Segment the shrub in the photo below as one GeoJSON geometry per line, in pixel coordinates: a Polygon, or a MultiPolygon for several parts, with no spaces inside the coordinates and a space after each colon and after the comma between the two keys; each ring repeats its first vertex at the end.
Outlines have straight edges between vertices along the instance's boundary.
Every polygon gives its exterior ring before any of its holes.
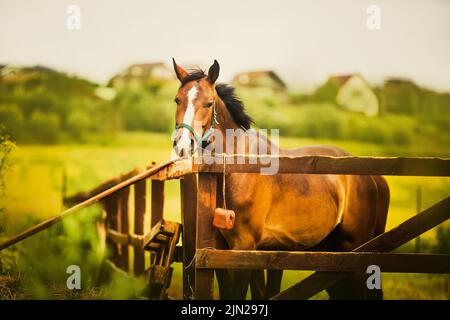
{"type": "Polygon", "coordinates": [[[59,134],[60,124],[59,119],[56,114],[47,114],[37,111],[32,114],[29,121],[28,126],[29,131],[30,135],[29,139],[34,142],[38,142],[51,144],[59,141],[59,134]]]}
{"type": "Polygon", "coordinates": [[[22,113],[20,109],[17,105],[13,104],[8,104],[4,105],[0,105],[0,122],[4,127],[5,133],[9,135],[12,139],[16,141],[21,139],[23,135],[23,124],[24,122],[22,113]]]}
{"type": "Polygon", "coordinates": [[[85,112],[81,111],[73,111],[69,116],[67,120],[67,130],[71,135],[73,137],[78,140],[82,139],[86,132],[93,128],[91,128],[91,119],[89,115],[85,112]]]}

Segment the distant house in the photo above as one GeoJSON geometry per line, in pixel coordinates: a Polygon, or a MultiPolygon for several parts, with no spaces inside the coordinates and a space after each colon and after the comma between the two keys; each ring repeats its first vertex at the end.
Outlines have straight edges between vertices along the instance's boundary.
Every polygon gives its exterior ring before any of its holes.
{"type": "Polygon", "coordinates": [[[361,112],[370,117],[375,116],[379,114],[379,102],[377,96],[372,88],[362,76],[358,74],[350,74],[346,75],[336,75],[330,77],[327,83],[335,87],[336,91],[335,100],[338,105],[350,111],[361,112]]]}
{"type": "Polygon", "coordinates": [[[233,78],[232,83],[237,86],[250,87],[256,87],[269,88],[275,91],[279,92],[286,91],[287,87],[283,80],[273,71],[269,70],[263,71],[254,71],[239,73],[233,78]]]}
{"type": "Polygon", "coordinates": [[[112,87],[119,90],[125,88],[140,88],[146,86],[150,80],[163,81],[167,81],[174,80],[174,74],[173,70],[168,68],[164,63],[147,63],[145,64],[134,64],[128,67],[126,70],[115,76],[109,82],[112,87]]]}
{"type": "Polygon", "coordinates": [[[29,68],[25,68],[20,66],[10,65],[2,65],[0,68],[0,82],[5,84],[18,85],[23,84],[29,81],[37,78],[39,74],[37,73],[40,71],[37,67],[29,68]]]}

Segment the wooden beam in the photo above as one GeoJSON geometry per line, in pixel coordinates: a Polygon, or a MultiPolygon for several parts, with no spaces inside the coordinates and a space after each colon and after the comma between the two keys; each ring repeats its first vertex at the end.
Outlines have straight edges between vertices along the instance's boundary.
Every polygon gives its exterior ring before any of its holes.
{"type": "Polygon", "coordinates": [[[315,252],[281,251],[239,250],[228,250],[198,249],[196,256],[196,268],[217,269],[264,269],[287,270],[307,270],[341,272],[352,272],[361,271],[365,272],[369,265],[378,265],[383,272],[424,273],[450,273],[450,255],[428,254],[375,253],[361,252],[315,252]]]}
{"type": "MultiPolygon", "coordinates": [[[[119,193],[119,230],[120,232],[128,235],[130,233],[129,226],[128,216],[129,210],[129,198],[130,188],[129,187],[122,189],[119,193]]],[[[129,252],[128,244],[120,244],[120,267],[127,272],[129,271],[129,252]]]]}
{"type": "MultiPolygon", "coordinates": [[[[164,202],[165,198],[164,191],[164,186],[165,182],[162,180],[151,180],[151,209],[150,226],[154,231],[154,227],[160,222],[162,223],[163,216],[164,210],[164,202]]],[[[150,256],[150,264],[152,264],[156,258],[156,256],[153,252],[150,256]]],[[[144,245],[148,243],[147,241],[144,245]]]]}
{"type": "MultiPolygon", "coordinates": [[[[450,218],[450,196],[413,217],[391,230],[380,235],[354,250],[356,252],[364,252],[391,251],[395,249],[450,218]],[[391,245],[390,241],[394,242],[391,245]]],[[[294,298],[297,299],[308,299],[321,291],[326,289],[347,277],[348,274],[339,273],[333,274],[325,272],[315,272],[315,273],[272,298],[281,300],[294,298]]]]}
{"type": "Polygon", "coordinates": [[[340,272],[315,272],[298,283],[292,286],[278,294],[270,298],[272,300],[304,300],[310,298],[321,291],[326,289],[331,286],[346,278],[348,274],[340,272]]]}
{"type": "MultiPolygon", "coordinates": [[[[134,233],[138,235],[144,235],[144,226],[146,207],[146,180],[138,181],[134,186],[134,209],[135,213],[134,226],[134,233]]],[[[134,275],[138,276],[142,275],[145,271],[145,252],[142,246],[134,246],[134,275]]]]}
{"type": "Polygon", "coordinates": [[[164,236],[171,237],[173,237],[179,230],[179,223],[170,221],[167,221],[163,219],[161,219],[161,220],[157,222],[153,228],[151,229],[149,233],[144,236],[143,243],[144,248],[150,245],[150,242],[164,242],[164,236]]]}
{"type": "MultiPolygon", "coordinates": [[[[216,205],[217,177],[213,174],[202,174],[198,175],[197,211],[196,244],[197,250],[215,246],[215,234],[216,230],[213,226],[212,222],[216,205]]],[[[194,298],[202,300],[213,300],[214,278],[214,269],[198,269],[196,265],[195,274],[195,289],[194,298]]]]}
{"type": "Polygon", "coordinates": [[[143,246],[144,240],[144,236],[140,235],[130,234],[126,234],[113,230],[108,230],[106,234],[106,236],[109,242],[112,242],[118,244],[124,245],[126,244],[131,245],[138,248],[142,248],[143,246]]]}
{"type": "Polygon", "coordinates": [[[152,180],[151,183],[151,227],[154,227],[157,223],[163,219],[164,205],[165,196],[164,195],[164,181],[152,180]]]}
{"type": "Polygon", "coordinates": [[[193,262],[196,246],[196,226],[197,222],[196,218],[197,210],[197,176],[192,174],[184,176],[180,181],[181,209],[181,216],[183,229],[182,233],[183,253],[183,297],[186,301],[192,299],[194,292],[192,292],[195,281],[195,268],[193,262]]]}
{"type": "MultiPolygon", "coordinates": [[[[372,175],[426,176],[450,176],[450,158],[422,158],[400,157],[360,157],[304,156],[297,157],[279,156],[253,156],[229,155],[225,157],[227,165],[226,170],[230,173],[261,173],[261,168],[270,167],[269,163],[273,163],[278,160],[278,173],[329,174],[372,175]]],[[[202,172],[219,173],[223,172],[223,164],[215,162],[214,164],[192,164],[192,172],[202,172]]],[[[217,158],[222,160],[222,155],[218,155],[217,158]]],[[[178,166],[177,162],[174,166],[178,166]]]]}
{"type": "MultiPolygon", "coordinates": [[[[104,206],[106,213],[106,230],[109,231],[109,230],[113,231],[118,232],[119,220],[119,200],[118,193],[116,193],[111,195],[103,201],[104,206]]],[[[119,246],[117,242],[108,241],[109,255],[110,260],[117,265],[119,264],[119,246]]],[[[108,238],[105,239],[109,240],[108,238]]]]}

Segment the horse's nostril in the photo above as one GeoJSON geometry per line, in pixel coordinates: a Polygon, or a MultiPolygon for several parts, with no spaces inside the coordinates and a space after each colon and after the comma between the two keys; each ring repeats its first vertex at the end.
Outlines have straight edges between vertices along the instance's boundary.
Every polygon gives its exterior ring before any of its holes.
{"type": "Polygon", "coordinates": [[[179,153],[179,156],[182,157],[183,157],[184,153],[184,149],[182,148],[179,153]]]}

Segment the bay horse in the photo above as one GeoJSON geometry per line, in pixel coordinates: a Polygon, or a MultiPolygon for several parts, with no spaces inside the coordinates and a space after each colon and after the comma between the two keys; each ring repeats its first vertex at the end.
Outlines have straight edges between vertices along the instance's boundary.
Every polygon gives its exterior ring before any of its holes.
{"type": "MultiPolygon", "coordinates": [[[[220,230],[226,248],[239,250],[302,250],[349,251],[384,232],[389,204],[390,193],[386,180],[380,176],[297,174],[262,175],[253,173],[227,173],[224,177],[226,181],[226,205],[235,212],[235,224],[231,230],[220,230]]],[[[348,152],[333,146],[311,146],[289,150],[278,148],[267,137],[257,133],[251,129],[252,119],[245,111],[243,103],[235,94],[233,87],[223,84],[216,84],[220,68],[216,59],[207,74],[200,70],[195,70],[190,73],[173,60],[176,75],[181,84],[175,98],[176,108],[176,133],[174,139],[174,149],[178,156],[192,156],[198,148],[214,146],[213,132],[218,129],[225,137],[227,128],[246,132],[237,136],[234,150],[226,150],[225,144],[222,149],[230,153],[236,153],[238,144],[243,144],[248,153],[250,140],[248,135],[257,134],[257,142],[277,150],[279,155],[297,156],[310,155],[349,156],[348,152]],[[202,124],[194,128],[194,121],[202,124]]],[[[255,284],[260,290],[256,290],[256,298],[269,297],[279,292],[280,288],[282,271],[268,271],[266,292],[261,293],[261,284],[264,280],[264,271],[238,270],[216,270],[221,298],[245,299],[251,279],[260,279],[255,284]]],[[[346,282],[342,282],[327,290],[331,298],[379,298],[383,295],[379,290],[374,294],[367,293],[361,274],[356,274],[346,282]]]]}

